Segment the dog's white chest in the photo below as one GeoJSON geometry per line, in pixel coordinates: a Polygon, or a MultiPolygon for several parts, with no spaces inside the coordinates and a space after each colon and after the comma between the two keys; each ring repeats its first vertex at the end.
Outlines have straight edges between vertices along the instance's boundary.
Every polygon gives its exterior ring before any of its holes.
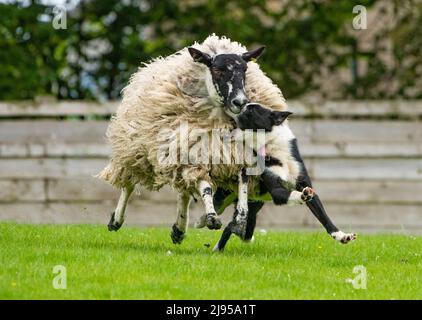
{"type": "Polygon", "coordinates": [[[287,124],[283,124],[283,125],[275,127],[269,135],[270,141],[266,145],[266,154],[277,159],[281,164],[267,168],[282,179],[291,183],[295,184],[300,172],[300,166],[291,154],[291,145],[290,141],[296,138],[295,137],[290,129],[287,124]]]}

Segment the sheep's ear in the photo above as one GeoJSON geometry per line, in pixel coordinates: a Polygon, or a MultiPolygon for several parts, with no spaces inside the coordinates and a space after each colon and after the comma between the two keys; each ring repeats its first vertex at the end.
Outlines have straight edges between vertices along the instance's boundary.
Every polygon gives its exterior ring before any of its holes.
{"type": "Polygon", "coordinates": [[[272,117],[274,125],[277,126],[282,124],[292,113],[292,112],[285,111],[279,112],[281,111],[273,111],[272,117]]]}
{"type": "Polygon", "coordinates": [[[194,61],[197,62],[202,63],[208,66],[212,65],[211,64],[212,59],[210,55],[192,47],[189,47],[188,50],[194,61]]]}
{"type": "Polygon", "coordinates": [[[263,52],[265,48],[265,46],[263,46],[259,48],[251,51],[248,51],[242,54],[242,58],[247,62],[254,60],[257,60],[263,52]]]}

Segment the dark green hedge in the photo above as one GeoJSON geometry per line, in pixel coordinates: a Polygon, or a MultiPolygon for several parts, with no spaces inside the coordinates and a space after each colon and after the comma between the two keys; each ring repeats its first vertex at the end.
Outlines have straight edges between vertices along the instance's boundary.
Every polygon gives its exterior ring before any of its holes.
{"type": "Polygon", "coordinates": [[[236,1],[218,0],[121,0],[84,0],[67,12],[67,29],[55,30],[52,26],[52,7],[46,6],[37,1],[27,1],[0,5],[0,99],[29,99],[39,95],[51,94],[61,99],[118,99],[120,91],[130,76],[142,62],[159,55],[167,55],[195,41],[201,41],[211,33],[225,35],[246,45],[251,48],[263,44],[268,47],[260,62],[263,68],[277,83],[288,98],[311,94],[332,98],[421,98],[422,49],[422,6],[417,0],[391,1],[364,0],[357,2],[347,0],[283,0],[240,0],[236,1]],[[368,31],[350,31],[354,16],[352,10],[355,4],[365,5],[369,12],[378,12],[368,23],[368,31]]]}

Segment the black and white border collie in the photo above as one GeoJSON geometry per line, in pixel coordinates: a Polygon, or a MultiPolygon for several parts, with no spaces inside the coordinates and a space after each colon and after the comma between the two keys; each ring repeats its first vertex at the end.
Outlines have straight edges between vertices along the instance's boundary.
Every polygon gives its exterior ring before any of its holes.
{"type": "MultiPolygon", "coordinates": [[[[262,159],[265,164],[260,179],[260,190],[257,196],[248,197],[248,176],[245,169],[239,174],[239,185],[236,208],[233,218],[224,230],[220,239],[214,248],[214,251],[223,251],[226,244],[233,232],[242,239],[246,241],[252,240],[256,221],[256,214],[262,207],[265,201],[272,201],[277,205],[283,205],[306,204],[314,215],[334,239],[344,244],[356,239],[356,235],[352,233],[345,233],[337,228],[328,217],[320,199],[314,190],[303,160],[299,152],[296,138],[285,121],[291,113],[274,111],[255,103],[249,103],[237,118],[238,130],[252,130],[265,129],[265,145],[256,145],[257,141],[246,141],[246,147],[254,148],[254,152],[262,159]]],[[[220,188],[215,194],[214,203],[218,212],[224,210],[223,203],[227,205],[228,197],[234,198],[232,194],[220,188]]]]}

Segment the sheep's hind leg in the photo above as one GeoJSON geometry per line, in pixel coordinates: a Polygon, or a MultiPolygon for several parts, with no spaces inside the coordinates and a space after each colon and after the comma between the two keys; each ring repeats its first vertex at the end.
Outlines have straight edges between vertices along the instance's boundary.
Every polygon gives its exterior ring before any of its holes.
{"type": "Polygon", "coordinates": [[[112,213],[110,221],[108,224],[108,230],[111,231],[115,231],[119,230],[123,223],[124,222],[125,214],[126,209],[129,198],[132,193],[135,187],[131,185],[126,187],[122,189],[120,197],[116,208],[114,212],[112,213]]]}
{"type": "Polygon", "coordinates": [[[206,214],[202,216],[199,220],[195,225],[196,228],[201,228],[206,226],[210,229],[220,229],[222,225],[221,220],[217,216],[213,203],[213,198],[211,185],[207,181],[204,180],[200,181],[198,190],[204,203],[205,209],[206,214]]]}
{"type": "Polygon", "coordinates": [[[174,244],[180,244],[185,237],[185,232],[186,234],[189,218],[189,207],[191,199],[189,192],[178,193],[177,206],[177,222],[173,225],[171,234],[170,235],[172,240],[174,244]]]}

